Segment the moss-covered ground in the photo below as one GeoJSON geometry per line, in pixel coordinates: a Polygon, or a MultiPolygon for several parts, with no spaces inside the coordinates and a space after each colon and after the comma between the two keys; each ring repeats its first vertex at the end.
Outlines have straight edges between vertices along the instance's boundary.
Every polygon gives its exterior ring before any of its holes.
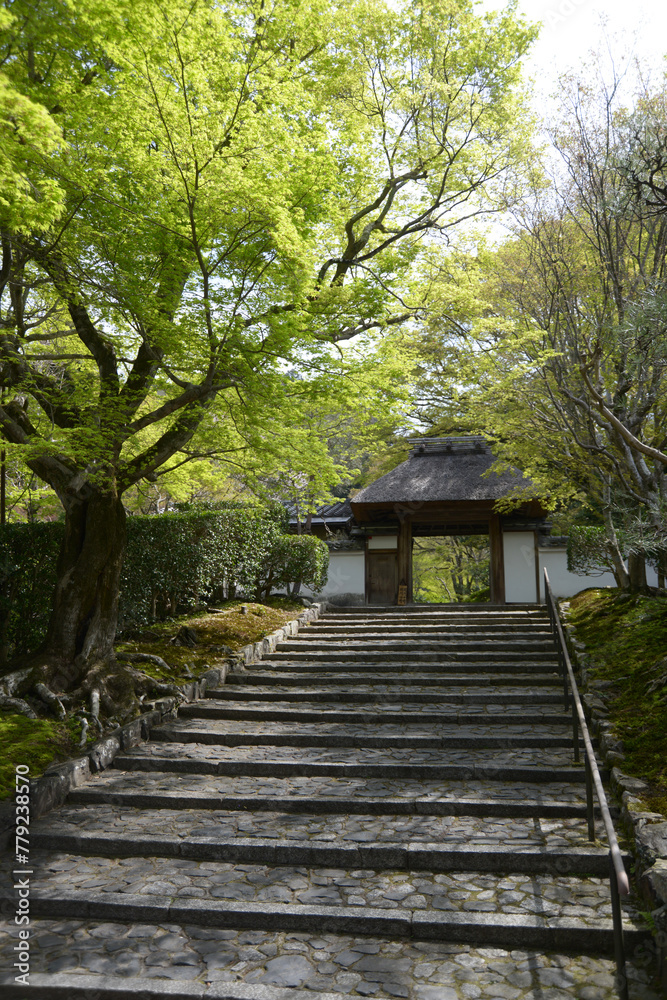
{"type": "Polygon", "coordinates": [[[0,710],[0,799],[5,799],[13,795],[15,784],[15,768],[19,765],[27,765],[30,769],[30,778],[34,779],[40,775],[48,765],[57,760],[63,760],[75,755],[80,731],[80,724],[77,720],[69,719],[62,722],[48,718],[30,719],[23,715],[0,710]]]}
{"type": "MultiPolygon", "coordinates": [[[[218,606],[215,613],[208,611],[176,617],[156,623],[139,631],[121,636],[116,646],[116,652],[155,653],[164,660],[168,669],[144,662],[133,665],[144,673],[167,683],[184,684],[208,665],[212,665],[249,643],[255,642],[297,617],[304,610],[300,603],[284,599],[273,599],[266,604],[241,601],[227,602],[218,606]],[[192,630],[198,642],[191,647],[174,644],[170,641],[184,626],[192,630]]],[[[47,766],[55,761],[64,760],[77,754],[82,722],[70,716],[61,722],[53,718],[39,702],[30,698],[32,706],[41,716],[36,721],[10,711],[0,710],[0,800],[13,795],[15,766],[19,764],[29,765],[32,780],[41,775],[47,766]]],[[[90,727],[88,743],[96,738],[90,727]]]]}
{"type": "Polygon", "coordinates": [[[139,631],[122,636],[116,647],[116,652],[151,653],[159,656],[170,666],[168,672],[156,665],[144,662],[138,665],[144,673],[171,683],[183,683],[206,667],[249,644],[259,640],[295,618],[303,611],[302,605],[288,600],[276,599],[269,604],[235,601],[220,605],[214,613],[207,611],[166,620],[139,631]],[[193,631],[198,642],[192,647],[175,644],[171,641],[184,626],[193,631]]]}
{"type": "Polygon", "coordinates": [[[584,643],[590,658],[591,674],[595,681],[609,682],[603,693],[615,734],[622,741],[625,756],[624,771],[649,783],[651,791],[644,797],[647,807],[667,815],[667,595],[663,593],[647,595],[623,595],[619,591],[590,589],[577,595],[570,603],[569,619],[576,630],[577,638],[584,643]]]}

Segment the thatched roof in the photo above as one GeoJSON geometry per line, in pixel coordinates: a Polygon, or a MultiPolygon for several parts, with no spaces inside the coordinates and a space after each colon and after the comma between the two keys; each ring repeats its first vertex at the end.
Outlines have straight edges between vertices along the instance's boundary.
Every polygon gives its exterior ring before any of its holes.
{"type": "Polygon", "coordinates": [[[399,466],[356,494],[351,501],[353,509],[361,504],[444,502],[465,501],[494,501],[513,493],[524,493],[531,484],[529,479],[516,470],[485,475],[493,464],[495,459],[485,439],[480,436],[427,438],[416,440],[409,458],[399,466]]]}

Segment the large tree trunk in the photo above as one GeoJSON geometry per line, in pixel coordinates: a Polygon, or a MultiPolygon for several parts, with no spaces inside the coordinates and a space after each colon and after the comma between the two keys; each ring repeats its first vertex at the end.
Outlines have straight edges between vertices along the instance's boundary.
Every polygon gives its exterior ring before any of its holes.
{"type": "Polygon", "coordinates": [[[114,493],[93,493],[85,500],[69,501],[67,506],[65,535],[57,566],[57,579],[50,622],[41,653],[60,666],[62,689],[66,690],[79,681],[89,665],[111,657],[117,623],[120,576],[126,544],[126,516],[120,497],[114,493]]]}
{"type": "Polygon", "coordinates": [[[630,581],[630,592],[637,593],[647,592],[648,588],[647,586],[646,565],[644,556],[638,553],[630,553],[628,560],[628,570],[630,581]]]}
{"type": "Polygon", "coordinates": [[[631,586],[631,582],[629,572],[622,554],[618,540],[609,504],[610,492],[608,484],[605,490],[605,499],[607,503],[603,512],[603,517],[607,535],[607,542],[613,566],[613,572],[617,586],[624,591],[628,591],[631,586]]]}

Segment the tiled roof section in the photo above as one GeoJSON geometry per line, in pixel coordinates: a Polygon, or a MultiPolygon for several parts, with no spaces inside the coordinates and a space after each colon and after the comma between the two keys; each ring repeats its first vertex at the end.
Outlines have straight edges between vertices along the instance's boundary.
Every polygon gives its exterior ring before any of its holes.
{"type": "MultiPolygon", "coordinates": [[[[352,518],[352,511],[350,505],[349,500],[342,500],[333,504],[325,505],[319,508],[313,516],[311,524],[322,523],[344,525],[348,523],[352,518]]],[[[291,523],[296,523],[297,519],[295,508],[291,507],[289,511],[291,523]]],[[[306,518],[302,514],[301,521],[306,518]]]]}
{"type": "Polygon", "coordinates": [[[487,441],[481,436],[426,438],[415,441],[409,458],[399,466],[355,495],[353,504],[399,503],[496,500],[511,493],[525,490],[530,487],[530,480],[517,471],[485,475],[495,460],[487,441]]]}

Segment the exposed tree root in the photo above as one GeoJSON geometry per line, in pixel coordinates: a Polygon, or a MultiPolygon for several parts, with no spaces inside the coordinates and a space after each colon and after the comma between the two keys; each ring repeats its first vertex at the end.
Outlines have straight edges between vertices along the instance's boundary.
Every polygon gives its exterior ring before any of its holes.
{"type": "Polygon", "coordinates": [[[30,667],[16,670],[7,674],[0,679],[0,686],[5,693],[9,696],[21,691],[26,687],[30,687],[33,671],[30,667]]]}
{"type": "Polygon", "coordinates": [[[24,698],[31,695],[39,700],[59,719],[65,719],[69,710],[81,718],[82,730],[78,747],[84,748],[91,726],[100,736],[108,729],[112,721],[121,724],[137,716],[142,710],[142,701],[149,696],[183,698],[177,685],[158,680],[129,664],[150,663],[169,673],[171,667],[159,656],[147,653],[121,653],[115,656],[89,664],[64,665],[36,655],[26,664],[0,678],[0,705],[36,719],[38,715],[24,698]]]}
{"type": "Polygon", "coordinates": [[[31,719],[37,719],[38,716],[26,701],[22,699],[0,694],[0,707],[11,709],[24,715],[31,719]]]}
{"type": "Polygon", "coordinates": [[[92,717],[99,726],[100,693],[98,689],[94,688],[91,692],[90,697],[90,710],[92,717]]]}
{"type": "Polygon", "coordinates": [[[169,666],[166,661],[156,654],[142,653],[118,653],[116,659],[119,661],[134,663],[147,662],[153,663],[162,669],[169,671],[169,666]]]}
{"type": "Polygon", "coordinates": [[[182,697],[182,693],[177,685],[162,683],[140,671],[135,670],[132,668],[125,668],[135,681],[135,688],[143,694],[154,693],[164,696],[182,697]]]}
{"type": "Polygon", "coordinates": [[[66,711],[60,699],[47,685],[42,682],[35,683],[33,689],[36,695],[50,708],[51,708],[58,718],[62,719],[66,718],[66,711]]]}

